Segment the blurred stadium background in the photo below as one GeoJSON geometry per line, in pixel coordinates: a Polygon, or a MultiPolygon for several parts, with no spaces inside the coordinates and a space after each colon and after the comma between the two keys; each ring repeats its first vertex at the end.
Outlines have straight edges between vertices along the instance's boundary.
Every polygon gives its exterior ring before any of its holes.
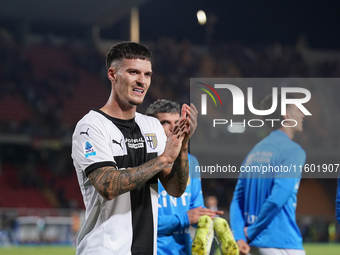
{"type": "MultiPolygon", "coordinates": [[[[105,54],[111,45],[122,40],[140,41],[153,51],[153,81],[144,103],[137,111],[144,112],[149,104],[160,97],[184,103],[189,101],[189,77],[340,77],[340,64],[339,3],[334,1],[320,4],[276,2],[267,0],[234,3],[220,0],[209,1],[106,0],[40,1],[13,0],[0,2],[0,245],[21,244],[29,245],[44,244],[73,245],[82,222],[84,206],[70,155],[71,151],[71,136],[76,122],[92,108],[100,108],[109,96],[110,84],[106,77],[105,54]],[[199,24],[196,15],[198,10],[205,11],[207,19],[199,24]]],[[[302,179],[298,199],[297,215],[300,228],[306,243],[326,242],[339,243],[339,228],[335,218],[335,207],[336,179],[302,179]]],[[[330,127],[334,127],[332,133],[327,132],[318,122],[308,124],[309,136],[302,136],[297,140],[307,152],[312,152],[315,147],[333,152],[328,156],[337,161],[340,147],[337,131],[339,124],[339,87],[326,88],[316,87],[313,93],[314,107],[310,110],[330,127]]],[[[204,196],[217,196],[220,208],[225,211],[228,219],[228,210],[236,179],[202,179],[204,196]]],[[[236,142],[244,145],[238,156],[243,158],[260,137],[243,137],[241,141],[233,141],[226,147],[232,149],[236,142]]]]}

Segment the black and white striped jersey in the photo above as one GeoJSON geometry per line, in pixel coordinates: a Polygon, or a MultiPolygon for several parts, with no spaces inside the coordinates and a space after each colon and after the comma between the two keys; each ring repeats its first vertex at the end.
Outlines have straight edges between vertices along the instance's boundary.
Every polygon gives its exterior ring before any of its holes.
{"type": "Polygon", "coordinates": [[[160,122],[155,118],[136,113],[134,119],[128,120],[123,120],[111,117],[98,110],[92,110],[78,122],[73,135],[72,146],[72,156],[84,202],[86,208],[85,221],[77,240],[77,254],[112,254],[116,255],[141,254],[156,254],[157,221],[158,199],[157,178],[156,176],[134,190],[123,194],[109,201],[103,198],[95,189],[87,177],[92,170],[106,166],[112,166],[118,169],[123,169],[138,166],[160,155],[165,150],[166,136],[160,122]]]}

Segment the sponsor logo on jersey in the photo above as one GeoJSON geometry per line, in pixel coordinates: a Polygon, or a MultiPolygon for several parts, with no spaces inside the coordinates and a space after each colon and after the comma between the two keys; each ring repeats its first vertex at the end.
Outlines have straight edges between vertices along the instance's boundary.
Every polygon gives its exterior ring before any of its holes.
{"type": "Polygon", "coordinates": [[[150,148],[155,149],[157,147],[158,143],[157,138],[155,133],[150,133],[152,134],[145,134],[146,141],[150,148]]]}
{"type": "Polygon", "coordinates": [[[95,156],[96,154],[96,152],[90,142],[87,141],[85,144],[85,157],[87,158],[91,156],[95,156]]]}
{"type": "Polygon", "coordinates": [[[112,141],[114,144],[118,144],[121,148],[122,149],[123,149],[122,144],[121,144],[123,139],[120,140],[120,142],[115,141],[117,140],[112,139],[112,141]]]}
{"type": "Polygon", "coordinates": [[[85,135],[89,136],[89,132],[88,134],[89,129],[89,127],[85,132],[83,131],[80,132],[80,135],[85,135]]]}
{"type": "Polygon", "coordinates": [[[136,149],[140,148],[144,148],[144,141],[143,137],[141,137],[137,139],[127,138],[125,138],[125,142],[128,147],[131,148],[136,149]]]}

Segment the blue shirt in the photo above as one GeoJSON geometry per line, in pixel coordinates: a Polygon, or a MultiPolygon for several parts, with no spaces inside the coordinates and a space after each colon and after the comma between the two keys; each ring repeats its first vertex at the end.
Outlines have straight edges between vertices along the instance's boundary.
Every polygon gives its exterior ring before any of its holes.
{"type": "Polygon", "coordinates": [[[306,159],[305,151],[298,144],[294,142],[282,131],[276,130],[257,144],[247,156],[241,167],[246,167],[255,169],[265,166],[280,169],[290,170],[290,172],[279,171],[277,172],[273,171],[269,173],[247,172],[241,172],[235,188],[233,199],[230,208],[230,220],[232,229],[236,240],[242,239],[246,241],[243,227],[248,226],[247,232],[250,246],[260,247],[290,249],[303,249],[302,242],[302,238],[298,227],[296,223],[296,214],[297,194],[299,186],[301,175],[300,169],[302,169],[306,159]]]}
{"type": "Polygon", "coordinates": [[[337,193],[336,198],[336,217],[339,224],[340,224],[340,178],[339,176],[338,181],[337,193]]]}
{"type": "Polygon", "coordinates": [[[168,195],[159,181],[158,184],[158,192],[159,196],[158,203],[158,225],[157,248],[157,254],[162,255],[177,254],[175,255],[184,254],[191,254],[191,246],[192,242],[189,230],[189,221],[187,211],[200,206],[204,207],[204,202],[201,187],[201,181],[199,173],[195,173],[195,168],[198,164],[197,158],[189,154],[189,177],[187,187],[185,191],[181,197],[177,198],[168,195]]]}

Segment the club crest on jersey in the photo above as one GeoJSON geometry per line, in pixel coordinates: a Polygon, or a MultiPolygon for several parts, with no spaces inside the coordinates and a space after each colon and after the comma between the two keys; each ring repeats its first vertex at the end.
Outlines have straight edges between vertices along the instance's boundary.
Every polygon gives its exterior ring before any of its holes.
{"type": "Polygon", "coordinates": [[[151,133],[153,134],[145,134],[146,142],[149,146],[150,147],[153,149],[155,149],[157,147],[158,143],[157,138],[155,133],[151,133]]]}
{"type": "Polygon", "coordinates": [[[90,142],[87,141],[85,144],[85,157],[87,158],[91,156],[95,156],[96,154],[96,152],[90,142]]]}

